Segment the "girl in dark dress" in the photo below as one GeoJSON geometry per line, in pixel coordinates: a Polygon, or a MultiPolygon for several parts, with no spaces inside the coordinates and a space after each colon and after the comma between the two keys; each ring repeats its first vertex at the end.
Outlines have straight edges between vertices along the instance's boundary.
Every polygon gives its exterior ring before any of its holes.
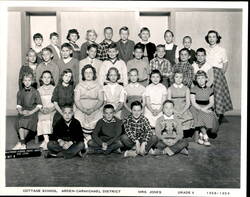
{"type": "Polygon", "coordinates": [[[53,92],[53,94],[51,100],[53,102],[56,109],[56,112],[53,119],[53,125],[52,123],[53,127],[59,119],[60,120],[63,115],[62,108],[63,106],[68,105],[73,105],[74,101],[74,85],[73,74],[71,69],[65,69],[62,73],[61,78],[58,84],[55,88],[53,92]]]}
{"type": "Polygon", "coordinates": [[[69,44],[72,46],[73,52],[73,57],[79,60],[80,60],[80,48],[76,43],[76,41],[80,38],[79,31],[78,33],[77,29],[71,29],[68,31],[67,40],[69,40],[69,44]]]}
{"type": "Polygon", "coordinates": [[[26,149],[25,139],[30,131],[35,132],[36,132],[37,128],[38,116],[38,110],[42,108],[42,104],[40,95],[38,91],[34,88],[31,86],[34,79],[33,75],[31,73],[27,73],[23,75],[23,80],[22,80],[24,88],[18,91],[17,96],[17,107],[18,115],[16,125],[16,129],[18,133],[19,137],[19,142],[13,148],[13,150],[26,149]]]}

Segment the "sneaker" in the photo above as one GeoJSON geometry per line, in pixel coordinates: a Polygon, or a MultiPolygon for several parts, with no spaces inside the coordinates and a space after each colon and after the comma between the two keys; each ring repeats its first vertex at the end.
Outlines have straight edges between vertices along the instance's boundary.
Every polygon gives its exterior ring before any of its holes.
{"type": "Polygon", "coordinates": [[[14,150],[25,150],[26,149],[26,145],[25,144],[21,144],[21,142],[19,142],[11,149],[14,150]]]}
{"type": "Polygon", "coordinates": [[[148,154],[153,155],[155,155],[155,150],[154,150],[151,148],[148,153],[148,154]]]}
{"type": "Polygon", "coordinates": [[[127,150],[126,152],[125,150],[124,157],[136,157],[137,155],[136,151],[131,150],[127,150]]]}
{"type": "Polygon", "coordinates": [[[45,159],[46,158],[57,158],[57,155],[55,154],[53,154],[47,151],[44,151],[43,155],[45,159]]]}
{"type": "Polygon", "coordinates": [[[207,135],[207,134],[203,136],[204,142],[205,147],[206,146],[210,146],[211,144],[209,141],[209,139],[207,135]]]}
{"type": "Polygon", "coordinates": [[[21,143],[19,142],[11,149],[14,150],[19,150],[21,147],[21,143]]]}

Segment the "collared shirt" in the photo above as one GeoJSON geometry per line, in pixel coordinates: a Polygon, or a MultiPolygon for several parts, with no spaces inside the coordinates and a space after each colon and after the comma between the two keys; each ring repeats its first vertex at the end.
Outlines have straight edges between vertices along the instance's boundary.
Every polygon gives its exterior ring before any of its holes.
{"type": "Polygon", "coordinates": [[[176,88],[181,88],[185,85],[181,84],[179,85],[175,83],[172,85],[176,88]]]}
{"type": "Polygon", "coordinates": [[[124,124],[125,132],[129,139],[134,142],[137,140],[141,140],[147,142],[148,142],[150,138],[152,135],[151,127],[149,122],[147,118],[146,117],[142,115],[137,119],[136,119],[131,115],[126,119],[124,120],[124,124]]]}
{"type": "MultiPolygon", "coordinates": [[[[169,43],[171,44],[166,43],[165,46],[165,50],[172,50],[174,46],[174,43],[169,43]]],[[[179,49],[177,45],[175,56],[176,59],[180,58],[179,57],[179,49]]]]}
{"type": "Polygon", "coordinates": [[[208,64],[212,66],[212,67],[223,68],[223,64],[228,62],[227,53],[226,55],[226,50],[218,45],[213,46],[215,47],[209,47],[206,49],[207,55],[207,60],[208,64]]]}
{"type": "MultiPolygon", "coordinates": [[[[194,69],[190,63],[189,62],[183,63],[181,62],[173,66],[173,72],[174,74],[177,70],[183,73],[183,84],[189,87],[190,88],[193,82],[194,78],[194,69]]],[[[174,82],[174,79],[172,79],[172,82],[174,82]]]]}
{"type": "Polygon", "coordinates": [[[153,59],[150,62],[150,71],[154,70],[155,69],[159,70],[163,76],[168,77],[170,77],[172,74],[172,67],[170,62],[166,59],[165,58],[161,59],[157,57],[153,59]]]}
{"type": "Polygon", "coordinates": [[[165,120],[170,120],[174,119],[174,115],[168,116],[166,116],[165,114],[163,115],[165,120]]]}
{"type": "Polygon", "coordinates": [[[106,123],[115,123],[116,121],[117,120],[113,117],[110,121],[105,118],[103,118],[103,121],[106,123]]]}
{"type": "MultiPolygon", "coordinates": [[[[97,52],[97,58],[100,60],[105,61],[103,60],[107,60],[109,59],[108,56],[108,47],[111,45],[105,40],[104,40],[99,44],[97,52]]],[[[111,41],[111,44],[115,42],[111,41]]]]}

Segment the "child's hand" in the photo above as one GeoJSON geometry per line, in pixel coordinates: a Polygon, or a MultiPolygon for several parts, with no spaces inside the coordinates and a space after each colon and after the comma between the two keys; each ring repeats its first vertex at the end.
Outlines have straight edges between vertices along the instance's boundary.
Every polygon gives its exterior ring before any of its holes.
{"type": "Polygon", "coordinates": [[[61,139],[58,140],[59,146],[63,147],[63,146],[65,143],[65,141],[61,139]]]}
{"type": "Polygon", "coordinates": [[[102,150],[106,151],[108,146],[108,144],[104,142],[102,144],[102,150]]]}
{"type": "Polygon", "coordinates": [[[74,143],[71,141],[67,141],[69,142],[65,142],[63,146],[63,149],[66,150],[74,143]]]}
{"type": "Polygon", "coordinates": [[[31,113],[29,110],[24,110],[23,113],[24,116],[28,116],[32,114],[31,113]]]}

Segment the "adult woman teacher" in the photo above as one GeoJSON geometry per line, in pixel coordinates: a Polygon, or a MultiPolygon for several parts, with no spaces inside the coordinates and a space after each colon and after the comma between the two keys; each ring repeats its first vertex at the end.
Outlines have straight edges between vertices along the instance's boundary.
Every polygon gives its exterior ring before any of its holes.
{"type": "Polygon", "coordinates": [[[214,77],[213,87],[214,91],[215,111],[218,116],[219,116],[219,120],[220,124],[223,117],[225,112],[232,110],[233,110],[233,107],[227,82],[225,75],[226,72],[228,67],[228,61],[226,51],[225,49],[218,45],[220,43],[221,37],[217,31],[211,30],[207,33],[207,34],[205,38],[206,42],[210,45],[209,46],[206,50],[207,50],[207,62],[213,67],[214,77]]]}
{"type": "Polygon", "coordinates": [[[96,71],[95,69],[92,65],[88,64],[83,67],[81,71],[82,75],[82,79],[76,87],[75,90],[74,94],[75,108],[75,118],[79,120],[81,124],[84,134],[86,140],[85,141],[86,146],[88,141],[89,140],[91,139],[91,134],[96,125],[97,121],[101,118],[102,118],[101,106],[103,105],[103,101],[104,99],[102,87],[98,82],[96,79],[96,71]]]}

